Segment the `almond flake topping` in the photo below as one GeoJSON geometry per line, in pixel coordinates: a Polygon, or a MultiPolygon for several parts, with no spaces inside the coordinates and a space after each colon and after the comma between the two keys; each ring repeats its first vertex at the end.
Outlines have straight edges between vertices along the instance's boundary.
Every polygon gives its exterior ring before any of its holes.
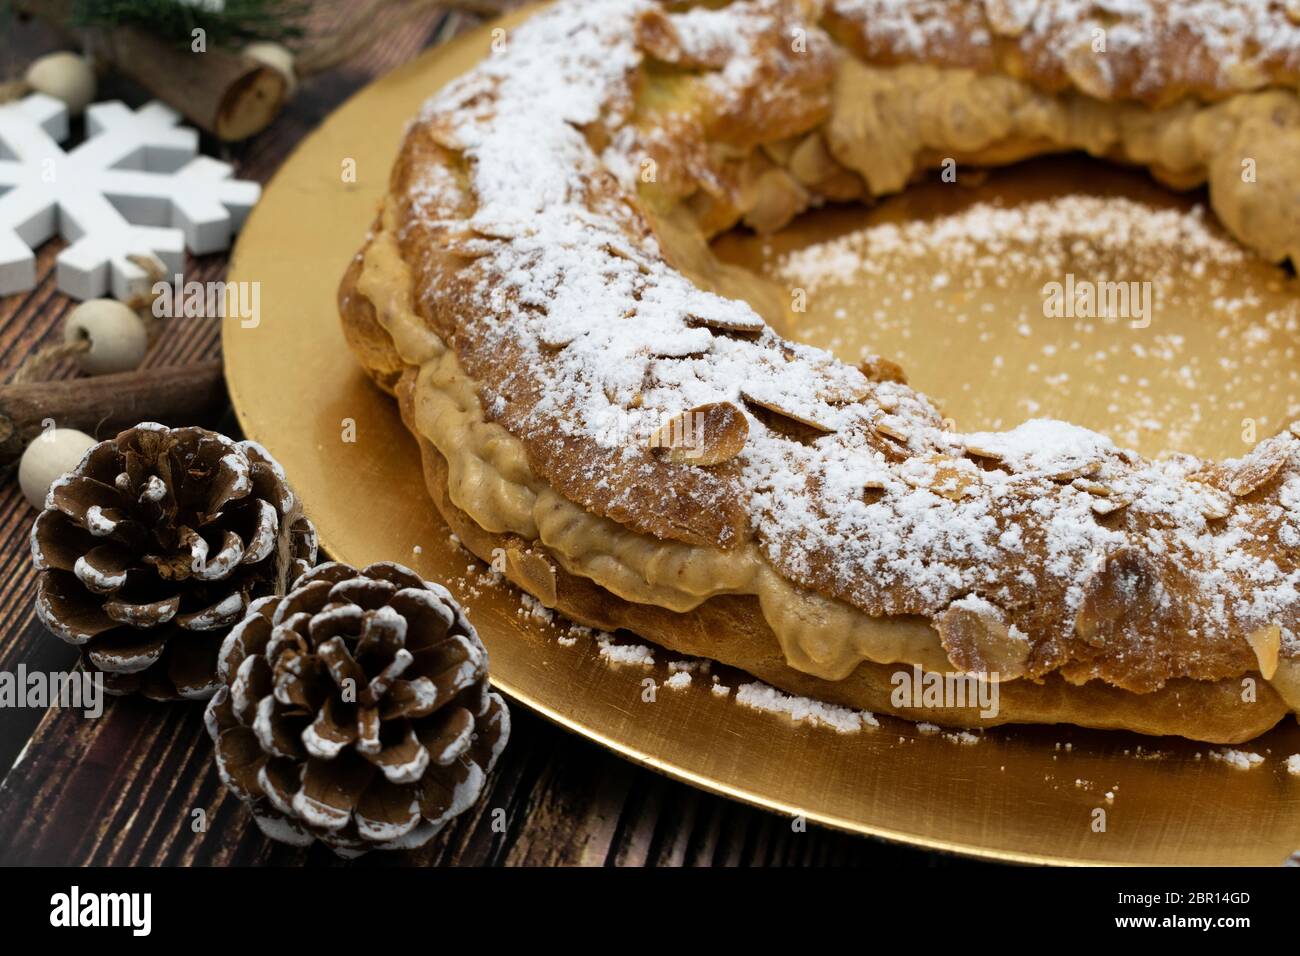
{"type": "MultiPolygon", "coordinates": [[[[717,186],[721,161],[700,142],[706,120],[743,117],[751,134],[761,137],[763,116],[805,94],[786,84],[816,76],[817,58],[844,55],[812,21],[807,24],[808,54],[795,57],[773,31],[801,9],[791,0],[739,0],[718,9],[665,7],[645,0],[559,0],[512,31],[507,47],[433,97],[417,124],[463,161],[466,195],[439,202],[445,183],[416,212],[426,229],[477,237],[474,256],[427,285],[430,310],[454,325],[453,346],[479,391],[485,413],[523,441],[538,472],[572,500],[632,527],[670,508],[681,521],[698,511],[737,511],[744,518],[709,541],[721,548],[752,537],[779,573],[793,582],[877,615],[923,615],[936,623],[955,602],[976,594],[1001,609],[1002,626],[1032,647],[1024,666],[1031,676],[1064,666],[1080,638],[1090,645],[1087,674],[1146,689],[1174,676],[1197,676],[1202,659],[1241,667],[1246,635],[1276,625],[1283,657],[1300,657],[1300,437],[1294,427],[1230,466],[1230,491],[1243,501],[1229,513],[1216,489],[1189,479],[1214,467],[1187,456],[1149,462],[1082,427],[1037,418],[1006,432],[959,433],[886,362],[855,369],[824,351],[781,339],[749,305],[702,289],[671,267],[635,197],[639,167],[654,141],[691,161],[659,173],[688,176],[701,196],[717,186]],[[710,408],[723,427],[705,440],[704,462],[729,463],[716,471],[681,463],[672,440],[651,449],[651,427],[612,449],[604,437],[633,407],[645,423],[710,408]],[[642,23],[651,25],[658,54],[696,65],[678,78],[702,100],[669,116],[638,100],[642,23]],[[1144,644],[1167,639],[1142,616],[1159,613],[1169,633],[1196,635],[1197,654],[1160,655],[1144,644]]],[[[912,9],[945,11],[980,5],[831,0],[829,10],[854,23],[867,20],[898,49],[946,28],[942,17],[920,27],[912,9]]],[[[1030,36],[1072,3],[992,3],[999,29],[1030,36]]],[[[1152,4],[1126,0],[1093,6],[1124,8],[1126,19],[1142,25],[1152,4]]],[[[1254,17],[1263,4],[1243,1],[1223,7],[1254,17]]],[[[767,130],[772,143],[813,130],[767,130]]],[[[1113,44],[1143,39],[1137,27],[1110,38],[1113,44]]],[[[976,46],[993,42],[986,31],[961,38],[976,46]]],[[[1209,43],[1220,34],[1207,29],[1194,34],[1209,43]]],[[[1246,31],[1258,44],[1284,43],[1246,31]]]]}

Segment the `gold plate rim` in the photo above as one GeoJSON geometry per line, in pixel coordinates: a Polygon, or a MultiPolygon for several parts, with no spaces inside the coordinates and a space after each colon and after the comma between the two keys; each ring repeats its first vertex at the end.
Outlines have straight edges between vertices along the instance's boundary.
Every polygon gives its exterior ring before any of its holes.
{"type": "MultiPolygon", "coordinates": [[[[259,274],[248,267],[251,259],[301,243],[293,255],[305,260],[313,256],[313,247],[318,247],[325,264],[333,263],[344,245],[353,254],[365,230],[342,229],[343,239],[318,235],[333,229],[321,227],[323,223],[357,220],[366,208],[365,200],[380,195],[397,142],[380,143],[366,124],[385,111],[389,113],[374,121],[391,125],[398,114],[410,116],[409,101],[419,88],[421,100],[486,52],[491,29],[501,24],[510,29],[534,10],[534,6],[479,27],[425,53],[413,61],[361,89],[342,104],[296,147],[264,190],[263,199],[250,216],[231,256],[230,281],[259,274]],[[366,182],[353,191],[333,184],[320,172],[322,164],[337,163],[342,143],[350,143],[358,154],[367,156],[366,182]],[[284,210],[304,213],[309,226],[284,219],[284,210]],[[321,208],[328,205],[338,213],[328,219],[321,208]],[[390,158],[386,164],[381,160],[386,149],[390,158]],[[326,194],[333,204],[319,201],[326,194]],[[365,125],[361,121],[361,113],[367,113],[365,125]],[[332,187],[336,192],[323,192],[332,187]]],[[[1120,865],[1170,861],[1157,842],[1141,841],[1146,849],[1139,852],[1130,847],[1115,854],[1034,852],[1026,847],[1043,845],[1045,831],[1028,836],[1014,834],[1005,839],[1020,841],[1016,847],[979,841],[977,821],[963,824],[962,838],[943,837],[919,828],[911,830],[826,810],[827,795],[803,793],[799,801],[773,795],[771,787],[766,790],[692,768],[680,757],[653,747],[632,743],[625,725],[612,721],[600,726],[567,713],[560,697],[535,694],[525,683],[537,684],[536,672],[524,669],[516,675],[509,670],[517,665],[507,660],[503,667],[497,649],[509,641],[532,641],[526,652],[548,654],[541,641],[516,622],[513,626],[499,606],[489,620],[480,617],[475,624],[493,643],[494,685],[518,702],[556,724],[618,754],[639,765],[715,794],[788,816],[800,816],[835,829],[917,847],[986,860],[1030,864],[1081,865],[1120,865]],[[502,628],[500,636],[493,631],[502,628]]],[[[223,361],[231,399],[238,422],[245,435],[264,444],[285,466],[295,484],[324,490],[329,501],[336,503],[347,498],[328,484],[349,468],[365,467],[367,476],[393,466],[365,458],[361,466],[343,457],[343,453],[319,441],[325,431],[318,421],[316,434],[309,434],[309,427],[285,414],[283,390],[268,391],[266,380],[269,371],[282,371],[284,366],[253,343],[258,333],[241,329],[239,323],[227,321],[222,327],[223,361]],[[265,404],[276,405],[275,415],[267,418],[265,404]],[[324,483],[316,472],[332,471],[324,483]],[[333,469],[321,468],[327,456],[333,469]]],[[[324,333],[341,341],[336,314],[332,308],[336,273],[313,262],[301,262],[291,266],[293,257],[263,268],[275,277],[266,288],[277,295],[263,295],[267,313],[288,314],[286,300],[276,298],[283,287],[296,300],[295,289],[307,298],[321,299],[320,281],[329,287],[330,314],[321,320],[331,322],[335,331],[324,333]]],[[[997,779],[987,760],[972,762],[966,752],[980,748],[959,746],[917,734],[907,741],[927,757],[917,757],[911,764],[919,776],[934,772],[932,765],[936,758],[944,763],[939,772],[986,774],[985,781],[997,779]]],[[[1245,772],[1225,770],[1211,782],[1226,782],[1230,789],[1245,793],[1263,820],[1276,822],[1280,813],[1300,817],[1300,786],[1285,790],[1275,806],[1259,808],[1259,786],[1256,781],[1244,788],[1245,779],[1264,770],[1245,772]],[[1237,772],[1238,780],[1225,776],[1237,772]]],[[[1172,862],[1207,863],[1262,862],[1273,857],[1258,853],[1246,860],[1235,848],[1244,835],[1238,829],[1217,834],[1216,850],[1200,854],[1182,844],[1172,862]]],[[[361,564],[352,544],[340,542],[335,529],[346,527],[349,516],[354,523],[361,521],[357,515],[326,514],[313,509],[312,500],[303,495],[320,532],[322,546],[336,559],[361,564]]],[[[1024,766],[1051,766],[1045,758],[1046,743],[1031,742],[998,747],[1007,763],[1030,756],[1024,766]]],[[[608,680],[591,671],[582,671],[586,664],[554,657],[558,667],[568,668],[571,675],[583,675],[600,685],[628,682],[615,668],[599,663],[613,676],[608,680]]],[[[451,568],[458,559],[463,568],[465,562],[449,546],[447,555],[433,550],[406,562],[413,566],[451,568]]],[[[763,746],[797,749],[812,731],[792,730],[788,735],[773,735],[763,746]]],[[[737,727],[758,726],[771,733],[772,724],[755,725],[754,721],[772,721],[777,718],[754,711],[745,716],[722,716],[737,727]]],[[[1206,767],[1188,771],[1186,758],[1178,762],[1178,773],[1191,772],[1191,778],[1180,776],[1167,786],[1184,786],[1189,778],[1196,786],[1205,788],[1201,776],[1206,767]]],[[[886,786],[883,776],[870,785],[878,789],[861,796],[896,804],[907,801],[907,795],[882,795],[879,789],[886,786]]],[[[901,766],[909,758],[891,756],[877,744],[863,743],[859,757],[876,750],[876,756],[901,766]]],[[[812,749],[842,750],[856,745],[835,743],[822,736],[812,749]]],[[[352,380],[341,387],[363,405],[370,401],[352,380]]],[[[710,702],[696,703],[687,695],[681,707],[688,713],[713,706],[710,702]]],[[[304,362],[290,363],[301,385],[304,365],[313,357],[310,349],[302,355],[304,362]]],[[[1119,745],[1107,744],[1102,757],[1113,762],[1119,745]]],[[[442,523],[426,494],[421,496],[422,506],[442,523]]],[[[1033,795],[1026,782],[1016,782],[1020,796],[1033,795]]],[[[409,465],[411,450],[399,450],[393,454],[409,465]]],[[[1300,846],[1300,826],[1286,829],[1300,846]]],[[[1300,728],[1288,728],[1291,739],[1300,744],[1300,728]]],[[[735,711],[748,711],[727,698],[724,705],[735,711]]],[[[384,430],[392,426],[377,419],[367,424],[384,430]]],[[[1056,727],[1056,736],[1071,737],[1070,731],[1056,727]]],[[[300,347],[303,339],[296,334],[290,343],[300,347]]],[[[1053,827],[1069,816],[1058,813],[1053,827]]],[[[292,306],[302,313],[311,312],[294,302],[292,306]]],[[[328,366],[335,356],[318,359],[328,366]]],[[[1282,847],[1280,839],[1271,849],[1274,853],[1282,847]]],[[[389,405],[388,415],[396,418],[396,411],[389,405]]],[[[641,682],[633,679],[630,686],[635,690],[641,682]]],[[[1098,766],[1119,766],[1102,760],[1098,766]]],[[[896,777],[889,777],[888,786],[895,786],[896,777]]],[[[358,511],[370,506],[366,503],[358,503],[358,511]]],[[[931,778],[932,784],[941,782],[938,776],[931,778]]],[[[295,330],[301,334],[301,318],[295,330]]],[[[422,477],[415,482],[423,490],[422,477]]],[[[850,773],[849,782],[860,779],[850,773]]],[[[996,810],[996,800],[987,804],[996,810]]],[[[868,732],[862,737],[869,738],[876,732],[868,732]]],[[[934,807],[945,807],[941,799],[934,807]]],[[[989,799],[975,794],[972,799],[989,799]]],[[[697,696],[708,698],[705,690],[697,696]]],[[[719,719],[717,710],[710,717],[719,719]]]]}

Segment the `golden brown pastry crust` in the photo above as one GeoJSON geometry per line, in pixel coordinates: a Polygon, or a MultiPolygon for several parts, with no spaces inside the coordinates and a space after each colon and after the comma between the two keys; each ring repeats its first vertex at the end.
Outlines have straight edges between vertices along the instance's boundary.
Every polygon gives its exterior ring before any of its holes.
{"type": "MultiPolygon", "coordinates": [[[[912,577],[847,569],[843,550],[805,537],[754,506],[742,456],[703,468],[634,446],[608,447],[556,418],[554,382],[574,343],[563,328],[523,329],[545,307],[527,301],[531,286],[492,288],[489,312],[482,305],[495,257],[521,240],[472,223],[491,198],[475,192],[473,163],[457,111],[433,109],[411,128],[393,173],[394,235],[414,279],[413,302],[421,317],[452,349],[477,389],[486,415],[523,443],[533,472],[571,502],[646,536],[726,551],[758,537],[777,571],[801,588],[854,605],[872,616],[924,615],[934,622],[953,667],[1020,678],[1002,688],[1007,720],[1058,720],[1227,740],[1245,739],[1276,721],[1286,707],[1265,683],[1257,703],[1240,702],[1240,683],[1260,666],[1258,635],[1272,625],[1294,634],[1296,606],[1284,604],[1278,624],[1227,611],[1204,593],[1207,579],[1226,591],[1250,587],[1252,561],[1271,566],[1281,582],[1297,574],[1296,557],[1277,543],[1296,522],[1281,488],[1294,472],[1296,438],[1284,433],[1229,467],[1195,463],[1172,478],[1124,451],[1095,448],[1070,466],[1024,471],[998,437],[963,436],[955,447],[930,404],[891,376],[863,375],[753,328],[732,326],[737,312],[687,316],[685,326],[708,330],[711,349],[739,355],[753,372],[739,392],[761,442],[786,442],[795,456],[827,435],[847,443],[961,519],[966,499],[1002,495],[1008,483],[991,488],[987,474],[1008,475],[1022,506],[1003,510],[994,535],[1024,541],[1018,555],[1004,554],[975,589],[966,584],[937,599],[912,577]],[[1105,559],[1085,573],[1050,576],[1057,554],[1051,528],[1062,518],[1093,528],[1079,546],[1105,559]],[[757,390],[764,375],[794,377],[815,391],[807,409],[778,392],[757,390]],[[1245,533],[1226,562],[1214,549],[1215,523],[1229,517],[1245,533]],[[1141,503],[1168,493],[1187,498],[1176,510],[1141,503]],[[1025,648],[1012,660],[993,637],[1011,635],[1025,648]],[[1202,542],[1179,552],[1182,520],[1202,542]],[[1119,507],[1087,509],[1097,496],[1119,507]],[[495,309],[521,316],[513,327],[495,309]]],[[[703,249],[701,238],[752,214],[771,221],[790,195],[794,209],[853,175],[834,148],[835,87],[834,48],[819,30],[804,27],[818,4],[756,0],[736,23],[763,28],[705,44],[681,37],[687,22],[638,4],[637,39],[654,60],[630,71],[632,96],[613,94],[605,109],[615,116],[581,127],[591,149],[638,149],[658,168],[633,204],[613,175],[594,161],[574,174],[582,202],[614,230],[602,254],[643,271],[646,291],[663,275],[646,251],[660,249],[674,266],[703,249]],[[742,80],[725,87],[727,67],[739,48],[752,61],[742,80]],[[806,30],[802,50],[786,43],[792,29],[806,30]],[[724,87],[709,87],[710,70],[722,70],[724,87]],[[794,190],[772,185],[801,177],[794,190]]],[[[818,680],[776,661],[781,647],[749,596],[714,597],[687,615],[620,600],[594,583],[563,573],[543,574],[544,547],[535,541],[518,548],[512,579],[583,622],[623,624],[669,647],[734,663],[787,689],[880,710],[890,666],[863,663],[847,682],[818,680]],[[672,632],[701,635],[700,622],[717,605],[739,623],[738,647],[715,635],[717,653],[672,632]]],[[[358,261],[340,291],[348,340],[370,372],[389,390],[414,387],[408,364],[356,292],[358,261]]],[[[453,527],[469,519],[446,499],[437,450],[412,426],[424,450],[432,493],[453,527]]],[[[823,476],[808,467],[801,477],[813,487],[809,524],[833,524],[841,504],[815,490],[823,476]]],[[[487,79],[462,102],[472,114],[506,82],[487,79]]],[[[726,276],[705,265],[700,275],[724,292],[726,276]]],[[[634,405],[639,393],[606,395],[612,407],[634,405]]],[[[927,714],[938,722],[962,724],[967,717],[927,714]]]]}
{"type": "Polygon", "coordinates": [[[688,614],[622,600],[593,582],[567,573],[539,542],[485,531],[448,498],[446,460],[417,429],[411,414],[413,371],[394,381],[383,371],[398,357],[367,299],[356,291],[360,260],[353,263],[340,286],[340,314],[354,348],[371,359],[363,364],[381,387],[397,398],[404,422],[419,444],[426,485],[434,505],[464,546],[487,564],[496,553],[531,556],[545,565],[546,573],[528,573],[528,561],[508,560],[504,574],[511,582],[577,623],[607,631],[630,630],[676,653],[716,660],[747,672],[783,690],[845,706],[950,726],[975,728],[1017,723],[1048,724],[1065,723],[1102,729],[1124,729],[1152,735],[1180,735],[1215,743],[1239,743],[1264,733],[1285,716],[1289,708],[1256,673],[1259,699],[1246,704],[1239,681],[1173,680],[1154,693],[1136,694],[1093,681],[1077,687],[1054,675],[1041,682],[1012,682],[1001,685],[998,716],[981,717],[978,707],[896,708],[890,700],[899,666],[862,662],[846,680],[826,681],[789,667],[755,597],[739,595],[715,597],[688,614]]]}
{"type": "Polygon", "coordinates": [[[1052,94],[1072,89],[1101,99],[1133,99],[1155,107],[1190,97],[1213,101],[1263,87],[1300,87],[1300,31],[1294,5],[1283,1],[1201,3],[1178,0],[1154,0],[1124,5],[1083,0],[917,0],[902,4],[888,0],[828,0],[822,22],[829,32],[864,61],[884,65],[923,62],[1025,79],[1052,94]]]}

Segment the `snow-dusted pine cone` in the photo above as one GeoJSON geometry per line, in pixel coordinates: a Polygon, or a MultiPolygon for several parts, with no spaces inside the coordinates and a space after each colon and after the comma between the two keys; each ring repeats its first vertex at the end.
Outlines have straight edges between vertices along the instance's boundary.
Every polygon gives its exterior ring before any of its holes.
{"type": "Polygon", "coordinates": [[[283,470],[261,446],[195,427],[173,429],[145,422],[91,448],[76,469],[55,481],[30,533],[33,560],[40,574],[36,610],[44,625],[57,636],[80,647],[86,668],[104,672],[106,690],[115,693],[140,692],[155,699],[208,698],[217,688],[216,661],[223,638],[256,598],[284,594],[289,583],[316,561],[316,533],[286,481],[283,470]]]}
{"type": "Polygon", "coordinates": [[[509,710],[487,682],[487,654],[478,636],[446,589],[399,565],[379,562],[359,571],[339,563],[324,563],[303,575],[284,598],[256,601],[245,619],[231,631],[221,651],[219,669],[225,684],[209,704],[206,716],[223,782],[250,807],[260,828],[273,839],[304,846],[315,837],[346,856],[372,849],[405,849],[423,845],[451,819],[473,804],[509,736],[509,710]]]}

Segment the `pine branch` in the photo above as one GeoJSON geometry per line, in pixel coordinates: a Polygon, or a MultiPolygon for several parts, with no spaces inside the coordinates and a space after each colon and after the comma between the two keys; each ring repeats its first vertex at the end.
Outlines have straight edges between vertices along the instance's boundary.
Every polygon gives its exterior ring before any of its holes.
{"type": "Polygon", "coordinates": [[[238,48],[252,41],[270,41],[291,45],[305,34],[299,21],[311,9],[307,0],[226,0],[222,5],[197,0],[73,0],[70,26],[110,30],[122,26],[134,26],[144,29],[170,43],[188,46],[193,40],[195,30],[203,30],[209,47],[238,48]]]}

